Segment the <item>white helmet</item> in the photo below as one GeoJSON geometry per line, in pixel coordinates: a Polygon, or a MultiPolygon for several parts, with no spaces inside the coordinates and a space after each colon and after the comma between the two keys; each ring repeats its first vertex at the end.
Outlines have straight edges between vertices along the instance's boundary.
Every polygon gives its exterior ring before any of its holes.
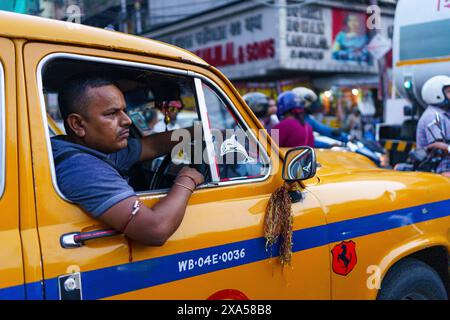
{"type": "Polygon", "coordinates": [[[293,89],[292,88],[292,92],[301,99],[301,102],[303,102],[305,106],[305,107],[309,107],[312,103],[316,101],[318,97],[317,96],[314,91],[308,88],[304,87],[297,87],[293,89]]]}
{"type": "Polygon", "coordinates": [[[449,102],[447,98],[444,93],[444,88],[450,85],[450,77],[446,76],[435,76],[426,81],[422,88],[422,100],[429,105],[434,105],[438,106],[447,104],[449,102]]]}

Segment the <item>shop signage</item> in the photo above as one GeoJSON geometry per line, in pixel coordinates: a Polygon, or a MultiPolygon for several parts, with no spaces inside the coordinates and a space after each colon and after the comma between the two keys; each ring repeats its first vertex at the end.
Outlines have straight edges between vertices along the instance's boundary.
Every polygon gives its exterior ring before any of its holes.
{"type": "Polygon", "coordinates": [[[209,63],[220,68],[228,77],[253,76],[256,70],[263,71],[267,70],[267,66],[277,57],[277,30],[276,26],[277,10],[270,8],[263,8],[242,14],[236,15],[231,18],[228,17],[216,22],[198,26],[187,31],[159,39],[191,51],[209,63]]]}
{"type": "MultiPolygon", "coordinates": [[[[352,11],[340,8],[334,8],[312,5],[301,7],[289,7],[285,10],[269,7],[259,7],[232,15],[228,15],[183,29],[180,24],[179,30],[167,34],[153,37],[191,51],[222,71],[228,78],[235,79],[267,75],[272,70],[283,70],[377,73],[376,59],[370,53],[369,44],[374,34],[367,28],[367,15],[365,11],[352,11]]],[[[393,18],[382,16],[380,32],[389,43],[388,31],[393,23],[393,18]]]]}
{"type": "Polygon", "coordinates": [[[295,7],[287,9],[287,32],[286,45],[288,49],[290,59],[298,59],[323,60],[325,56],[325,53],[330,47],[329,37],[327,37],[324,11],[319,7],[304,7],[302,8],[295,7]]]}
{"type": "Polygon", "coordinates": [[[230,65],[243,64],[249,62],[274,58],[275,54],[275,39],[269,39],[238,46],[238,50],[235,50],[235,42],[230,42],[223,45],[220,44],[213,47],[209,47],[193,51],[194,53],[216,67],[220,67],[230,65]]]}
{"type": "Polygon", "coordinates": [[[286,16],[286,41],[281,47],[283,63],[287,69],[292,69],[336,71],[376,72],[376,67],[373,57],[369,54],[368,47],[371,35],[367,27],[367,16],[365,12],[351,11],[339,8],[330,8],[318,6],[310,6],[299,8],[288,8],[286,16]]]}

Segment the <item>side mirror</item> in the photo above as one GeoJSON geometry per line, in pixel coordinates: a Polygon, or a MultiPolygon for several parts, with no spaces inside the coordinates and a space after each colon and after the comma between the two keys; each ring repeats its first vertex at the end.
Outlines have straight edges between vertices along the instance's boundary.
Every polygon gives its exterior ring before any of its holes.
{"type": "Polygon", "coordinates": [[[285,181],[293,181],[306,180],[311,178],[315,176],[317,167],[315,151],[310,147],[299,147],[297,148],[291,149],[286,153],[285,160],[283,167],[282,176],[285,181]]]}

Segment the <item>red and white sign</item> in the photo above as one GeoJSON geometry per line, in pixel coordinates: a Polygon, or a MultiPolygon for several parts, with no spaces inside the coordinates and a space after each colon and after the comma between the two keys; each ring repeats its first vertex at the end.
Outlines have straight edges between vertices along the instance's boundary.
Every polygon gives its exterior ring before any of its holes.
{"type": "Polygon", "coordinates": [[[232,42],[224,44],[219,44],[213,47],[204,48],[194,51],[194,53],[215,67],[222,67],[231,65],[242,64],[255,61],[270,59],[275,57],[275,39],[266,39],[268,40],[258,41],[246,44],[239,45],[232,42]],[[238,50],[234,50],[236,46],[238,46],[238,50]]]}
{"type": "Polygon", "coordinates": [[[392,45],[390,40],[384,37],[380,34],[378,33],[377,35],[372,38],[367,47],[368,50],[373,56],[376,60],[383,58],[392,48],[392,45]]]}
{"type": "Polygon", "coordinates": [[[437,11],[440,11],[446,9],[450,9],[450,0],[437,0],[437,11]]]}

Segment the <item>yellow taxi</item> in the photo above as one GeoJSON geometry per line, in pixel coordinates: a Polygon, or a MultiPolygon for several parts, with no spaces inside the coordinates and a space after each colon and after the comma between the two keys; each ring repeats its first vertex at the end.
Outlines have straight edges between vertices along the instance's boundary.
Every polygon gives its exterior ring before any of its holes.
{"type": "MultiPolygon", "coordinates": [[[[216,69],[189,52],[160,42],[106,30],[10,13],[0,12],[0,238],[0,299],[356,299],[446,299],[450,288],[449,265],[450,215],[450,180],[437,174],[385,170],[378,168],[367,159],[354,153],[304,148],[289,151],[280,149],[266,135],[258,121],[230,82],[216,69]],[[126,98],[128,112],[134,123],[134,135],[148,136],[158,124],[168,126],[157,110],[168,101],[179,100],[183,103],[175,125],[186,128],[197,121],[205,133],[205,142],[200,144],[207,157],[214,160],[233,150],[240,152],[244,165],[229,166],[212,162],[202,164],[200,169],[209,175],[206,183],[191,196],[182,225],[162,247],[149,247],[129,240],[120,233],[111,231],[65,197],[57,186],[50,137],[63,131],[57,112],[57,93],[68,77],[83,72],[107,73],[117,79],[126,98]],[[292,208],[293,226],[291,263],[282,267],[279,261],[277,247],[267,247],[263,231],[267,205],[273,192],[284,184],[284,180],[301,182],[299,189],[292,191],[292,208]],[[239,129],[246,135],[246,143],[239,143],[233,135],[222,142],[214,138],[214,132],[224,132],[239,129]],[[150,118],[157,120],[154,128],[147,123],[150,118]]],[[[136,167],[130,181],[142,202],[151,207],[165,195],[172,182],[170,171],[174,165],[166,158],[136,167]]],[[[181,164],[187,159],[181,149],[177,155],[181,164]]]]}

